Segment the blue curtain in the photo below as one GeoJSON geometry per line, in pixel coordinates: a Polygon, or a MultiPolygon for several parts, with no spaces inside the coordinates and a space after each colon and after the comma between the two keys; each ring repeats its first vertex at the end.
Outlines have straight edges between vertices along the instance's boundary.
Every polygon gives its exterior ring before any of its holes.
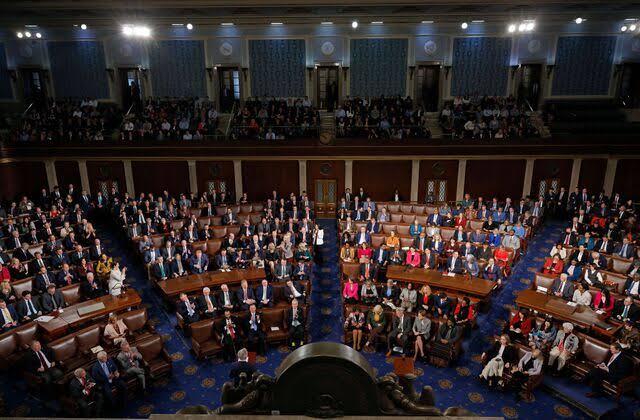
{"type": "Polygon", "coordinates": [[[173,40],[159,41],[152,44],[149,50],[150,70],[153,92],[154,96],[183,97],[195,97],[206,96],[206,81],[205,76],[206,68],[204,46],[204,41],[173,40]]]}
{"type": "Polygon", "coordinates": [[[7,59],[5,49],[5,45],[2,43],[0,43],[0,99],[12,99],[13,97],[11,86],[10,78],[7,67],[7,59]]]}
{"type": "Polygon", "coordinates": [[[560,37],[558,40],[552,90],[552,95],[604,95],[608,94],[616,41],[616,36],[574,36],[572,37],[560,37]]]}
{"type": "Polygon", "coordinates": [[[88,97],[100,99],[109,98],[106,68],[103,44],[101,41],[62,41],[47,43],[56,97],[61,98],[65,97],[76,98],[88,97]]]}
{"type": "Polygon", "coordinates": [[[305,94],[305,40],[271,39],[273,40],[249,40],[249,50],[251,77],[251,96],[299,97],[305,94]]]}
{"type": "Polygon", "coordinates": [[[485,37],[469,37],[467,38],[456,38],[454,42],[452,62],[452,72],[451,95],[456,96],[468,94],[491,95],[504,96],[507,92],[509,62],[511,53],[511,38],[485,37]]]}
{"type": "Polygon", "coordinates": [[[350,91],[351,96],[384,96],[404,95],[406,89],[408,39],[352,39],[350,44],[351,50],[350,91]]]}

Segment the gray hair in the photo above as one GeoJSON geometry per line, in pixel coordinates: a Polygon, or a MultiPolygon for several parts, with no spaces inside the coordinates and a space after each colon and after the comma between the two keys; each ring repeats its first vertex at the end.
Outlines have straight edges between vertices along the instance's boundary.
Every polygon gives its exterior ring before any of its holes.
{"type": "Polygon", "coordinates": [[[237,357],[239,361],[247,361],[248,359],[248,352],[246,348],[241,348],[237,353],[237,357]]]}

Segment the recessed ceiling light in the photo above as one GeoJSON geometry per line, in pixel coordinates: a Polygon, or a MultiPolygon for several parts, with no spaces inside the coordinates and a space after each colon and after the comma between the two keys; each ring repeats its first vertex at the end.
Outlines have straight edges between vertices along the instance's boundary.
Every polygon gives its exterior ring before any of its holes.
{"type": "Polygon", "coordinates": [[[578,16],[575,20],[576,25],[577,24],[581,24],[583,22],[583,18],[579,17],[578,16]]]}
{"type": "Polygon", "coordinates": [[[37,28],[38,26],[39,25],[31,24],[26,24],[25,27],[28,28],[37,28]]]}
{"type": "Polygon", "coordinates": [[[516,25],[514,24],[512,24],[508,26],[508,32],[512,33],[516,31],[516,25]]]}
{"type": "Polygon", "coordinates": [[[17,32],[16,36],[19,38],[23,38],[23,36],[24,36],[22,32],[17,32]]]}
{"type": "Polygon", "coordinates": [[[486,21],[482,20],[472,20],[472,23],[483,23],[486,21]]]}
{"type": "Polygon", "coordinates": [[[634,18],[626,18],[625,21],[635,21],[638,19],[634,18]]]}
{"type": "Polygon", "coordinates": [[[283,25],[283,22],[271,22],[271,25],[283,25]]]}
{"type": "Polygon", "coordinates": [[[42,36],[40,32],[38,32],[34,35],[37,36],[35,37],[39,39],[43,37],[42,36]]]}
{"type": "Polygon", "coordinates": [[[358,21],[353,20],[351,24],[352,28],[356,29],[358,26],[358,21]]]}
{"type": "Polygon", "coordinates": [[[225,22],[221,23],[221,26],[234,26],[234,23],[230,22],[225,22]]]}
{"type": "Polygon", "coordinates": [[[383,21],[372,21],[371,24],[378,25],[384,24],[383,23],[383,21]]]}
{"type": "Polygon", "coordinates": [[[518,31],[522,32],[525,31],[526,27],[526,24],[522,23],[518,26],[518,31]]]}
{"type": "Polygon", "coordinates": [[[626,32],[627,30],[628,29],[626,25],[624,25],[619,29],[623,32],[626,32]]]}
{"type": "Polygon", "coordinates": [[[420,23],[427,24],[431,24],[435,22],[432,20],[424,20],[420,23]]]}
{"type": "Polygon", "coordinates": [[[468,28],[468,24],[467,22],[463,22],[461,25],[462,30],[463,29],[467,29],[468,28]]]}
{"type": "Polygon", "coordinates": [[[86,30],[87,29],[87,25],[85,24],[81,24],[80,27],[82,30],[86,30]]]}
{"type": "Polygon", "coordinates": [[[632,24],[629,26],[629,30],[631,31],[635,31],[637,27],[636,24],[632,24]]]}
{"type": "Polygon", "coordinates": [[[329,21],[325,21],[321,22],[321,25],[333,25],[333,22],[329,21]]]}
{"type": "Polygon", "coordinates": [[[28,38],[32,37],[31,36],[31,32],[27,31],[23,34],[28,38]]]}
{"type": "Polygon", "coordinates": [[[190,23],[189,22],[186,26],[188,30],[192,30],[193,29],[193,25],[190,23]]]}
{"type": "Polygon", "coordinates": [[[182,27],[185,25],[182,23],[172,23],[171,25],[174,27],[182,27]]]}
{"type": "Polygon", "coordinates": [[[533,30],[535,26],[535,23],[534,22],[530,22],[526,24],[526,30],[529,31],[533,30]]]}

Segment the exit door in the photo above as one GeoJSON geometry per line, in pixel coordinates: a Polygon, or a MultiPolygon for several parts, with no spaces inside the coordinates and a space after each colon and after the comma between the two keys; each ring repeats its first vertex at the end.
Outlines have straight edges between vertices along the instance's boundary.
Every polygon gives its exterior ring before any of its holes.
{"type": "Polygon", "coordinates": [[[316,217],[321,218],[335,218],[337,195],[337,180],[321,179],[315,179],[315,207],[316,217]]]}
{"type": "Polygon", "coordinates": [[[23,83],[22,85],[23,89],[23,98],[25,103],[29,103],[33,102],[39,104],[44,103],[47,96],[43,70],[39,69],[21,69],[20,73],[23,83]]]}
{"type": "Polygon", "coordinates": [[[439,108],[440,82],[440,65],[423,65],[418,67],[416,79],[417,81],[417,91],[416,93],[417,103],[422,103],[426,112],[437,112],[439,108]]]}
{"type": "Polygon", "coordinates": [[[521,75],[518,92],[518,99],[520,103],[528,103],[533,110],[538,110],[538,104],[540,99],[541,83],[542,64],[523,64],[521,68],[521,75]]]}
{"type": "Polygon", "coordinates": [[[339,76],[338,78],[339,70],[338,66],[318,66],[317,69],[316,104],[319,109],[325,109],[331,113],[335,108],[339,99],[339,76]]]}
{"type": "Polygon", "coordinates": [[[143,94],[141,86],[140,73],[137,68],[118,68],[118,74],[120,82],[120,92],[122,100],[123,108],[127,113],[130,109],[132,113],[142,108],[142,100],[143,94]]]}
{"type": "Polygon", "coordinates": [[[220,106],[221,112],[230,112],[232,109],[235,102],[240,100],[240,73],[237,67],[218,67],[219,90],[220,106]]]}

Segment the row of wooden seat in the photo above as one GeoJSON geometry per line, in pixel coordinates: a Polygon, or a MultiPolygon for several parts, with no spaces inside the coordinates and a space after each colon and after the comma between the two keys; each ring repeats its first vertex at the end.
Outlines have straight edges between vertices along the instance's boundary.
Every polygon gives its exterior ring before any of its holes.
{"type": "MultiPolygon", "coordinates": [[[[619,273],[625,274],[629,269],[633,263],[633,260],[624,258],[609,254],[603,253],[598,251],[600,255],[604,257],[607,262],[606,269],[614,272],[619,273]]],[[[567,254],[566,258],[564,260],[565,264],[570,263],[571,257],[575,251],[579,251],[577,247],[563,246],[566,250],[567,254]]],[[[584,251],[589,254],[594,251],[588,251],[584,251]]]]}

